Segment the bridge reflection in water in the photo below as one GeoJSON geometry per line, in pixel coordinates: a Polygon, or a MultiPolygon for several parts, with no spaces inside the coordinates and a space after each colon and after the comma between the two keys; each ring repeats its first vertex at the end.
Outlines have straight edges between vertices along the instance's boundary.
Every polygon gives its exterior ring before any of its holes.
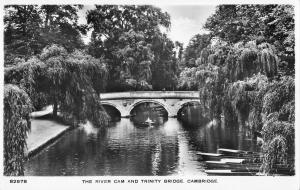
{"type": "MultiPolygon", "coordinates": [[[[236,140],[240,135],[238,129],[227,129],[217,122],[203,123],[198,120],[197,123],[198,127],[192,127],[185,122],[181,122],[176,118],[167,118],[165,109],[158,113],[153,108],[159,107],[153,103],[137,104],[132,110],[133,118],[121,118],[119,121],[111,123],[109,128],[102,130],[95,128],[89,124],[73,130],[66,134],[57,142],[40,153],[28,161],[25,168],[25,175],[46,175],[50,176],[57,175],[144,175],[205,175],[202,161],[198,161],[197,151],[212,152],[216,152],[217,148],[236,148],[240,146],[240,141],[236,140]],[[161,124],[156,127],[151,127],[141,128],[134,122],[143,120],[147,117],[151,117],[152,120],[162,120],[161,124]]],[[[247,135],[241,135],[245,138],[242,141],[242,149],[249,150],[253,144],[246,139],[247,135]]],[[[180,111],[186,113],[198,114],[192,109],[185,107],[180,111]]]]}

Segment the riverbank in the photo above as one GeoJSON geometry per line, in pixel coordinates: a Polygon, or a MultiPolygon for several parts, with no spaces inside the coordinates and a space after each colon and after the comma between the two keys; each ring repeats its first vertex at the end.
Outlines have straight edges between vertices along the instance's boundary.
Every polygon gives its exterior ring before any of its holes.
{"type": "Polygon", "coordinates": [[[52,113],[52,107],[47,107],[47,108],[41,111],[33,112],[31,115],[32,119],[31,120],[31,130],[28,135],[26,141],[27,145],[27,149],[25,151],[25,156],[26,154],[28,158],[36,154],[44,148],[55,141],[67,131],[71,129],[71,126],[63,124],[51,118],[45,117],[46,116],[52,113]]]}

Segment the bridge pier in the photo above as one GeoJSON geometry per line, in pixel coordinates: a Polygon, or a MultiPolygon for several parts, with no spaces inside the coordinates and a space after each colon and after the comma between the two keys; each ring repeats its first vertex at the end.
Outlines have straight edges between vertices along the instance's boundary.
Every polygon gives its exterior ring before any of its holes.
{"type": "Polygon", "coordinates": [[[128,114],[121,114],[121,118],[130,118],[130,115],[128,114]]]}
{"type": "Polygon", "coordinates": [[[172,109],[168,114],[168,117],[172,118],[176,118],[177,116],[177,112],[178,114],[179,109],[175,108],[176,109],[172,109]]]}

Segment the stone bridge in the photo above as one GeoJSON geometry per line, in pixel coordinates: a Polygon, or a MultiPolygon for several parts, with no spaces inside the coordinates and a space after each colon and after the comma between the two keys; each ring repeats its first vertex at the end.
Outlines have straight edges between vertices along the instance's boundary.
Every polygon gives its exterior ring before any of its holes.
{"type": "Polygon", "coordinates": [[[108,105],[113,107],[117,109],[120,113],[122,117],[129,117],[131,112],[134,108],[136,106],[140,104],[149,102],[156,103],[164,107],[168,114],[168,117],[176,117],[179,110],[184,106],[189,103],[196,103],[194,102],[200,103],[199,95],[199,91],[134,91],[130,92],[126,92],[106,93],[101,93],[100,96],[102,105],[108,105]]]}

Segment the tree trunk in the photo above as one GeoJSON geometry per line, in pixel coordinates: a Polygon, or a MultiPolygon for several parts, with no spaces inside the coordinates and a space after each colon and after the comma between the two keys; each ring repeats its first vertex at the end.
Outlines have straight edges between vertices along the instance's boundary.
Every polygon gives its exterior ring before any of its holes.
{"type": "Polygon", "coordinates": [[[244,118],[240,112],[238,112],[238,125],[239,125],[238,129],[239,127],[238,132],[238,149],[242,150],[241,149],[243,148],[243,144],[245,129],[246,125],[245,127],[245,122],[244,118]]]}
{"type": "Polygon", "coordinates": [[[57,117],[57,113],[58,107],[57,102],[55,99],[53,106],[53,116],[56,117],[57,117]]]}

